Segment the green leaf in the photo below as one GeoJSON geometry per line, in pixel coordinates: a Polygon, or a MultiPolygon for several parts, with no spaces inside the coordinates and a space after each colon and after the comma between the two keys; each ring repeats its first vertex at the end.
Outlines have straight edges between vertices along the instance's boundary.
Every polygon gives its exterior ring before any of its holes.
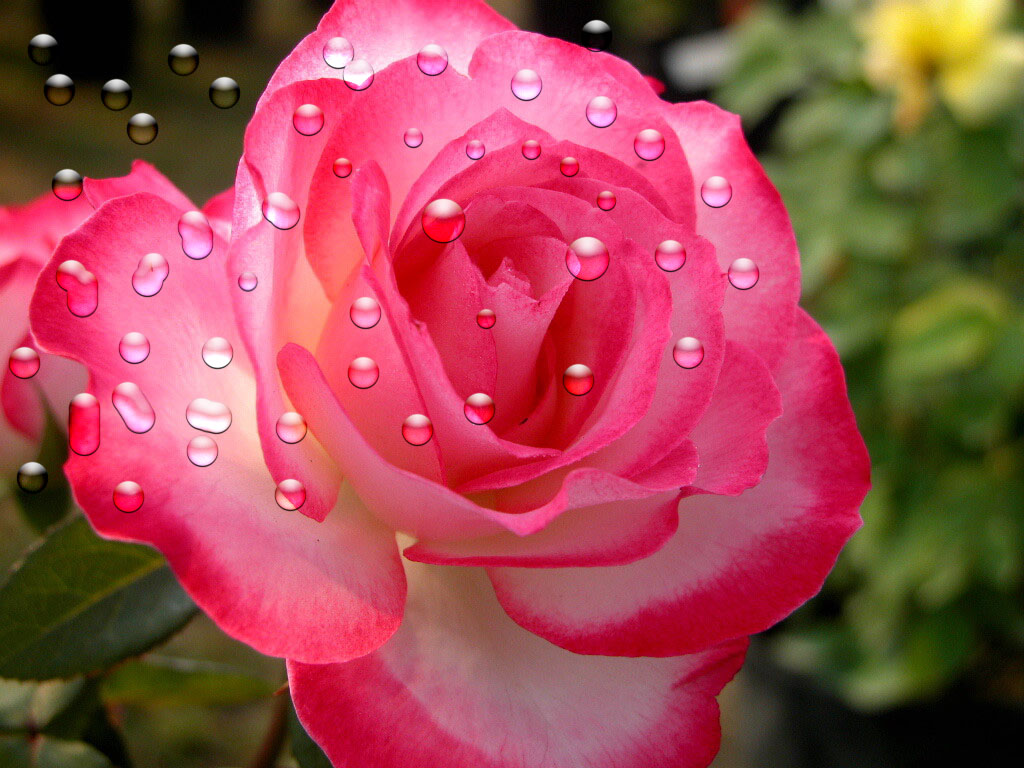
{"type": "Polygon", "coordinates": [[[149,656],[141,660],[130,662],[114,671],[104,682],[103,697],[107,702],[142,706],[229,706],[243,704],[271,696],[277,686],[268,680],[227,665],[181,658],[149,656]]]}
{"type": "Polygon", "coordinates": [[[332,768],[332,764],[321,749],[306,732],[292,707],[289,712],[288,727],[292,753],[301,768],[332,768]]]}
{"type": "Polygon", "coordinates": [[[67,457],[67,442],[63,433],[58,427],[53,415],[47,411],[46,425],[43,440],[36,460],[48,469],[48,484],[42,492],[30,493],[15,488],[14,497],[26,522],[36,532],[42,534],[65,517],[71,507],[71,497],[69,484],[61,468],[67,457]]]}
{"type": "Polygon", "coordinates": [[[0,589],[0,676],[24,680],[57,678],[89,673],[145,652],[180,630],[197,611],[158,552],[148,547],[104,540],[96,536],[85,519],[78,517],[65,524],[28,555],[0,589]]]}
{"type": "Polygon", "coordinates": [[[102,754],[86,744],[50,738],[43,736],[30,741],[24,737],[0,737],[0,765],[4,768],[113,768],[112,763],[102,754]]]}

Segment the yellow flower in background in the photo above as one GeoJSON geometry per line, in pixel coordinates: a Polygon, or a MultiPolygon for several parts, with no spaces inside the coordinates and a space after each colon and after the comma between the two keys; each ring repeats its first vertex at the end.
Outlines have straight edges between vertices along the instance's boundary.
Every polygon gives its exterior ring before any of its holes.
{"type": "Polygon", "coordinates": [[[870,82],[878,88],[896,93],[895,123],[902,130],[909,131],[917,126],[930,109],[936,94],[961,121],[970,124],[981,124],[1007,107],[1012,100],[1019,97],[1024,80],[1024,35],[1006,28],[1013,0],[877,0],[862,26],[866,40],[865,71],[870,82]]]}

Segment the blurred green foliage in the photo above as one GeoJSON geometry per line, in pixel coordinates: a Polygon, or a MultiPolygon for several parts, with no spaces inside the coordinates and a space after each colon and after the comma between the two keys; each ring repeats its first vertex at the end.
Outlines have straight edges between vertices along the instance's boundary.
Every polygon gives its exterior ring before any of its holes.
{"type": "Polygon", "coordinates": [[[892,96],[872,90],[865,80],[856,4],[824,3],[793,15],[772,5],[757,6],[731,31],[737,59],[715,100],[742,116],[748,133],[767,137],[761,159],[787,205],[802,252],[804,305],[827,329],[843,359],[853,404],[873,461],[873,488],[863,507],[864,527],[848,545],[822,595],[788,621],[774,640],[781,659],[792,666],[819,674],[855,705],[874,709],[938,695],[962,684],[974,695],[1024,703],[1024,345],[1024,113],[1019,102],[984,125],[963,125],[938,102],[912,132],[894,128],[892,96]]]}

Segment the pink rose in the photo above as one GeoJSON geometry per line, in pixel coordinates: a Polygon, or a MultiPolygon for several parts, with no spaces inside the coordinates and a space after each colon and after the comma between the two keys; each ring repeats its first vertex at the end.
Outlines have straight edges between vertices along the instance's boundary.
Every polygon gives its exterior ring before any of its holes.
{"type": "Polygon", "coordinates": [[[36,458],[36,450],[43,435],[48,402],[63,417],[69,398],[85,385],[86,377],[82,366],[59,357],[39,353],[29,331],[28,307],[39,272],[49,259],[61,238],[80,224],[92,210],[86,200],[63,201],[49,192],[31,203],[20,206],[0,207],[0,351],[3,355],[4,368],[0,385],[0,469],[9,478],[19,465],[36,458]]]}
{"type": "Polygon", "coordinates": [[[665,104],[633,67],[611,56],[515,29],[481,3],[458,0],[338,3],[275,73],[247,130],[228,235],[222,197],[203,219],[169,183],[139,176],[87,184],[99,209],[56,253],[39,280],[32,310],[33,330],[47,349],[85,362],[100,406],[99,449],[66,465],[77,498],[100,533],[161,548],[190,594],[226,631],[267,654],[286,656],[297,714],[336,765],[534,768],[706,766],[719,746],[717,694],[741,664],[748,636],[780,620],[817,591],[845,541],[859,525],[858,507],[868,486],[868,461],[849,406],[838,358],[824,334],[799,307],[799,256],[782,202],[743,140],[738,119],[706,103],[665,104]],[[57,285],[58,267],[70,259],[96,277],[95,312],[78,318],[68,310],[78,284],[57,285]],[[152,345],[148,360],[132,365],[113,352],[127,332],[142,333],[152,345]],[[133,275],[151,279],[155,261],[168,266],[153,296],[133,291],[133,275]]]}

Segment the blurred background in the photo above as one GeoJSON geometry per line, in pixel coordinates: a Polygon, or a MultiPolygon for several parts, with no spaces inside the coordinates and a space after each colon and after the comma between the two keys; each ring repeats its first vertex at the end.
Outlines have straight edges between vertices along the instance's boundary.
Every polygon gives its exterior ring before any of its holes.
{"type": "MultiPolygon", "coordinates": [[[[754,643],[748,665],[723,695],[724,744],[715,768],[784,768],[992,765],[1024,758],[1024,361],[1024,10],[1009,0],[789,0],[609,0],[598,2],[495,0],[496,8],[524,28],[578,42],[585,22],[602,18],[613,28],[610,50],[663,83],[668,101],[707,98],[741,115],[748,138],[787,203],[803,256],[803,305],[825,326],[843,358],[855,411],[872,457],[874,486],[863,508],[865,527],[847,547],[821,595],[754,643]]],[[[243,131],[259,93],[279,60],[313,27],[329,3],[310,0],[3,0],[0,4],[0,204],[23,202],[47,191],[54,171],[69,166],[88,176],[124,175],[135,156],[152,161],[198,202],[232,184],[243,131]],[[160,125],[157,141],[141,147],[129,141],[124,126],[134,112],[151,112],[160,125]],[[132,84],[133,102],[124,112],[102,107],[99,86],[115,76],[132,84]],[[166,51],[183,41],[199,49],[199,69],[185,78],[169,72],[166,51]],[[77,90],[70,103],[57,107],[43,99],[43,81],[54,72],[72,76],[77,90]],[[218,110],[207,97],[210,81],[225,75],[239,82],[238,105],[218,110]],[[28,41],[38,33],[51,33],[60,44],[52,63],[40,67],[27,56],[28,41]]],[[[200,617],[146,663],[105,682],[101,695],[111,718],[125,729],[128,752],[137,768],[239,766],[252,763],[277,704],[271,694],[284,680],[283,666],[234,643],[200,617]]],[[[4,491],[0,516],[0,566],[12,563],[35,536],[17,513],[17,491],[4,491]]]]}

